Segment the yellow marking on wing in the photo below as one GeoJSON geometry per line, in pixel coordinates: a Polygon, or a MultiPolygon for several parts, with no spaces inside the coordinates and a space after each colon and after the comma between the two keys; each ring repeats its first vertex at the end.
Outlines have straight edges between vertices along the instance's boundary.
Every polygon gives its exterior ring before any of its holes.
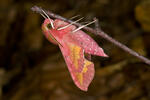
{"type": "Polygon", "coordinates": [[[93,63],[85,59],[84,64],[84,66],[82,72],[85,73],[86,73],[88,69],[87,66],[93,63]]]}
{"type": "Polygon", "coordinates": [[[86,67],[88,66],[93,63],[85,59],[84,64],[84,68],[83,66],[82,72],[78,73],[77,74],[77,78],[81,86],[83,83],[83,74],[87,72],[88,68],[86,67]]]}
{"type": "MultiPolygon", "coordinates": [[[[72,45],[74,44],[70,45],[69,46],[70,50],[71,60],[72,60],[74,65],[77,70],[79,66],[79,60],[81,56],[80,55],[81,49],[82,48],[76,45],[72,45]]],[[[77,72],[76,75],[76,77],[78,81],[80,84],[81,85],[83,85],[83,77],[84,79],[83,74],[87,72],[88,70],[87,66],[91,65],[93,63],[89,61],[84,58],[84,65],[81,67],[83,68],[81,72],[77,72]]]]}
{"type": "Polygon", "coordinates": [[[77,78],[80,83],[81,86],[83,83],[83,74],[81,73],[77,73],[77,78]]]}
{"type": "Polygon", "coordinates": [[[78,69],[78,64],[79,66],[78,61],[80,59],[80,55],[81,47],[75,45],[71,45],[70,47],[71,53],[71,58],[73,61],[75,68],[78,69]]]}
{"type": "Polygon", "coordinates": [[[87,67],[84,67],[82,71],[84,73],[86,73],[88,69],[87,67]]]}

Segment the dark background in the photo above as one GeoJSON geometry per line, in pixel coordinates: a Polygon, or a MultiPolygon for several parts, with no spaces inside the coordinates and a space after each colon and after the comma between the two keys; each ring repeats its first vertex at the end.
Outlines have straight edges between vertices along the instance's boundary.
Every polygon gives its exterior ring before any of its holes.
{"type": "MultiPolygon", "coordinates": [[[[58,47],[48,42],[42,33],[41,26],[44,20],[40,15],[30,10],[31,6],[37,5],[67,18],[70,18],[76,15],[80,15],[86,18],[82,22],[87,22],[91,21],[96,16],[100,21],[101,28],[108,34],[117,40],[121,42],[134,50],[139,53],[149,58],[150,58],[150,0],[31,0],[0,0],[0,96],[1,100],[150,100],[150,67],[136,58],[127,53],[115,46],[111,43],[101,38],[89,33],[105,51],[110,57],[106,58],[92,56],[92,60],[95,64],[96,73],[94,79],[89,87],[88,92],[83,92],[78,89],[74,84],[69,74],[68,70],[61,53],[58,47]]],[[[94,27],[94,25],[90,25],[90,27],[94,27]]]]}

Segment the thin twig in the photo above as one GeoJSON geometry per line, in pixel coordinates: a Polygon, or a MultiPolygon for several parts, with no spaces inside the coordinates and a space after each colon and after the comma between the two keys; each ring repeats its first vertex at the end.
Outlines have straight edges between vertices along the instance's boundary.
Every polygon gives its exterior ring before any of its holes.
{"type": "MultiPolygon", "coordinates": [[[[98,36],[102,37],[115,45],[119,47],[125,51],[136,57],[147,64],[150,65],[150,60],[147,58],[141,55],[140,55],[131,49],[119,42],[108,35],[99,28],[100,29],[93,29],[89,27],[84,27],[83,29],[90,32],[95,34],[96,35],[100,35],[98,36]]],[[[58,19],[65,21],[69,23],[74,22],[70,20],[58,15],[53,13],[49,11],[44,10],[50,17],[58,19]]],[[[35,6],[31,8],[31,10],[37,12],[37,13],[41,13],[42,12],[42,8],[38,7],[39,6],[35,6]]],[[[82,24],[76,23],[73,25],[79,26],[79,27],[83,25],[80,25],[82,24]]],[[[98,19],[97,22],[98,24],[98,19]]]]}

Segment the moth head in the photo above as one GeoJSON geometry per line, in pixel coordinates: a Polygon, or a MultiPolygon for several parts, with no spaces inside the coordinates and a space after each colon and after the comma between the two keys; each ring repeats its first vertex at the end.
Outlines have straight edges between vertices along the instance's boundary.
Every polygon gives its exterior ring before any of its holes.
{"type": "Polygon", "coordinates": [[[53,22],[54,22],[43,9],[41,9],[41,13],[40,14],[45,18],[44,22],[42,26],[43,31],[49,31],[51,28],[54,29],[54,25],[53,22]]]}
{"type": "Polygon", "coordinates": [[[52,21],[52,23],[55,22],[51,19],[51,22],[49,21],[48,17],[47,19],[45,19],[43,24],[42,25],[42,29],[45,33],[45,31],[49,31],[53,29],[53,26],[51,24],[52,21]]]}

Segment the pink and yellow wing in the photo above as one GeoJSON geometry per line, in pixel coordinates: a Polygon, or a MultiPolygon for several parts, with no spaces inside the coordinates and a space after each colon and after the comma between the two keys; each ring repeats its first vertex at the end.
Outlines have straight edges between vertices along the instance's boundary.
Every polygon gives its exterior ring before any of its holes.
{"type": "Polygon", "coordinates": [[[84,58],[84,51],[79,45],[71,43],[67,43],[67,45],[60,46],[60,48],[64,57],[65,61],[67,65],[72,78],[77,87],[84,91],[87,91],[88,87],[92,80],[94,76],[95,71],[94,68],[94,64],[90,61],[88,61],[88,60],[84,58]]]}
{"type": "Polygon", "coordinates": [[[87,34],[81,30],[78,31],[72,34],[73,39],[75,39],[80,46],[86,51],[84,52],[92,55],[95,55],[99,56],[108,57],[104,52],[102,48],[87,34]]]}

